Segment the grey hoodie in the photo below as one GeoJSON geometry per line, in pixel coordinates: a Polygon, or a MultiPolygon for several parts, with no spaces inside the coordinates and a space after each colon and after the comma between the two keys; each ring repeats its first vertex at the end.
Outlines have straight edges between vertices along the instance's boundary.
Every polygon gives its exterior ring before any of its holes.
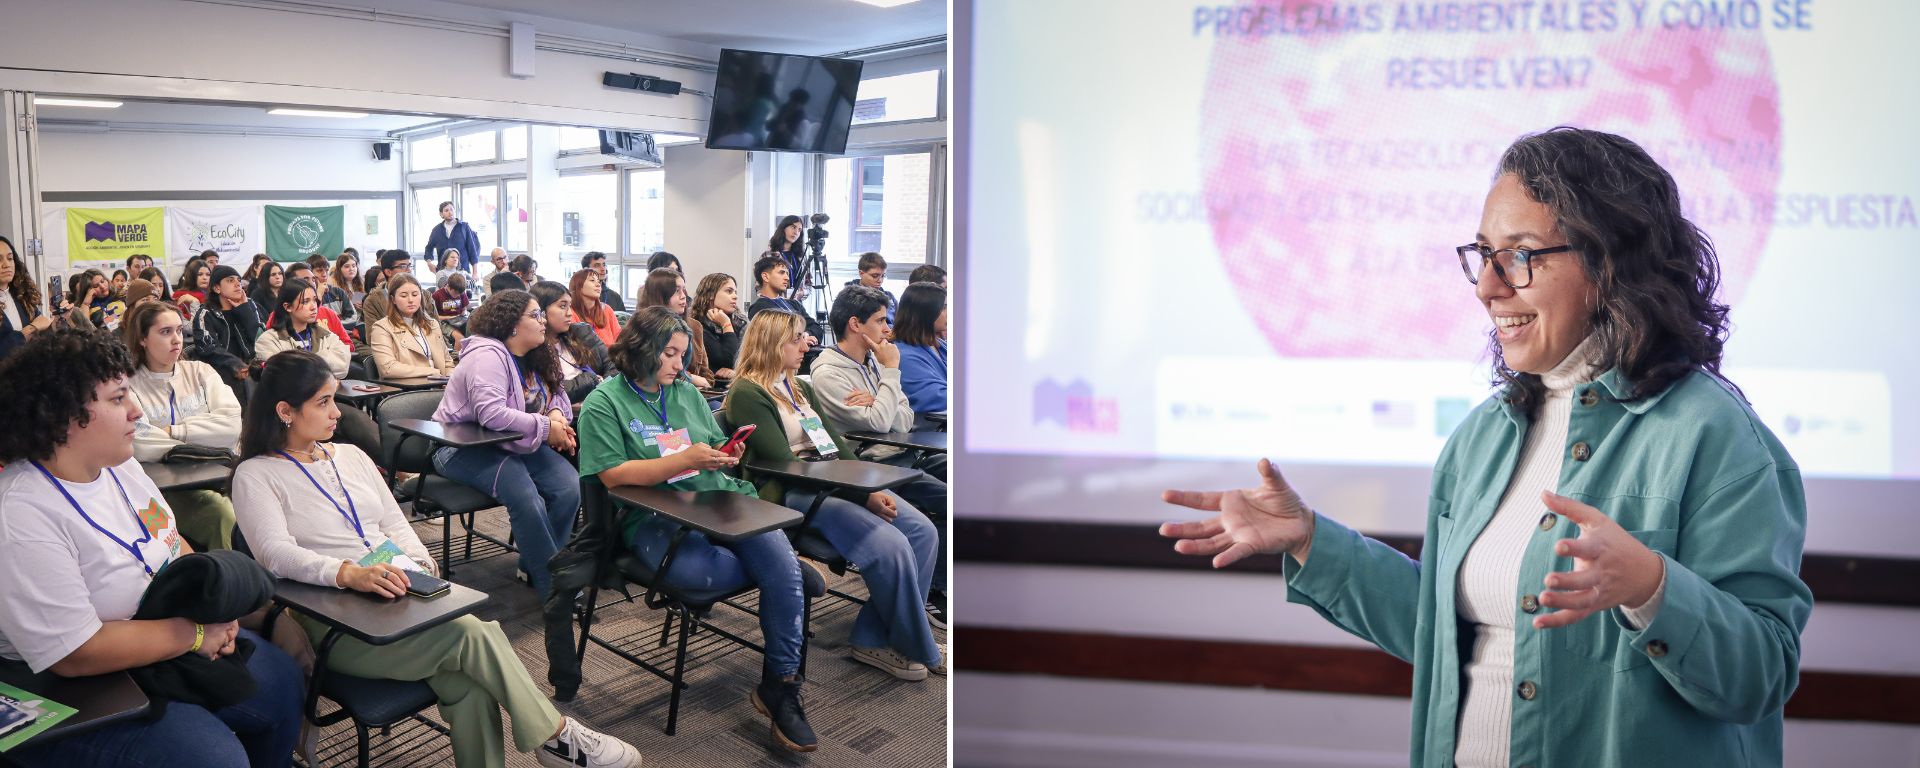
{"type": "MultiPolygon", "coordinates": [[[[908,432],[913,430],[915,415],[901,386],[900,369],[881,367],[870,352],[863,364],[857,363],[836,347],[829,347],[814,360],[810,376],[818,400],[816,404],[826,421],[839,431],[908,432]],[[854,391],[874,394],[876,402],[870,406],[852,407],[844,402],[854,391]]],[[[871,445],[860,451],[861,457],[868,460],[884,460],[905,451],[895,446],[871,445]]]]}

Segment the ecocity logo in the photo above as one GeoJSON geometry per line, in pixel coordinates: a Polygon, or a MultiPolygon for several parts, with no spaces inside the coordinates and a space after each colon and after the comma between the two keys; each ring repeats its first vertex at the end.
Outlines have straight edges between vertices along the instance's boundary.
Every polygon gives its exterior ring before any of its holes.
{"type": "Polygon", "coordinates": [[[147,238],[147,228],[145,224],[131,225],[117,225],[111,222],[89,222],[84,225],[84,242],[144,242],[147,238]]]}
{"type": "Polygon", "coordinates": [[[246,233],[243,227],[233,224],[216,224],[205,222],[195,222],[188,246],[190,251],[218,250],[224,252],[231,252],[246,240],[246,233]]]}
{"type": "Polygon", "coordinates": [[[293,218],[286,227],[286,234],[292,241],[296,249],[303,252],[310,252],[318,249],[325,234],[325,228],[321,221],[313,215],[301,214],[293,218]]]}

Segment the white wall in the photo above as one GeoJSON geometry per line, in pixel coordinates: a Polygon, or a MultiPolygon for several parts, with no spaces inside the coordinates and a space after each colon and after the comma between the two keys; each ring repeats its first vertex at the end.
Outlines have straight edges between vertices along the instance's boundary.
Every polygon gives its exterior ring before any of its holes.
{"type": "Polygon", "coordinates": [[[156,133],[75,133],[43,130],[40,134],[42,192],[101,191],[227,191],[256,190],[396,192],[401,189],[401,160],[374,161],[369,140],[156,133]]]}
{"type": "Polygon", "coordinates": [[[695,143],[664,147],[664,164],[666,168],[665,213],[665,249],[678,257],[686,274],[697,284],[698,277],[718,271],[740,276],[743,304],[751,301],[752,285],[748,272],[755,249],[746,234],[749,218],[749,153],[730,150],[709,150],[695,143]]]}

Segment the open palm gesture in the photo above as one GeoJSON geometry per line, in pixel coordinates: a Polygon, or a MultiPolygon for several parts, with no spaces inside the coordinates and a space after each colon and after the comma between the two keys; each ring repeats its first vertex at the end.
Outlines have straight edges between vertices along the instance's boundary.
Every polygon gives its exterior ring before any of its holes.
{"type": "Polygon", "coordinates": [[[1164,523],[1159,530],[1162,536],[1179,539],[1175,544],[1176,552],[1189,555],[1212,556],[1214,568],[1222,568],[1253,554],[1288,552],[1304,564],[1311,541],[1314,516],[1269,460],[1262,459],[1257,466],[1262,479],[1258,487],[1225,491],[1164,491],[1165,502],[1204,511],[1219,512],[1214,518],[1197,521],[1164,523]]]}

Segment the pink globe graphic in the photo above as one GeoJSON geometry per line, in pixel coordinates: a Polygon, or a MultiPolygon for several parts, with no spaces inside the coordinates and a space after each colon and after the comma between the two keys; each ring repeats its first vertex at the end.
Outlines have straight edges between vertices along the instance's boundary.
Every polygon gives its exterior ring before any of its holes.
{"type": "MultiPolygon", "coordinates": [[[[1770,239],[1772,198],[1780,173],[1778,96],[1768,49],[1759,31],[1663,29],[1654,21],[1636,31],[1630,17],[1613,33],[1337,33],[1218,38],[1214,46],[1203,102],[1200,157],[1212,235],[1239,298],[1275,351],[1282,356],[1455,360],[1484,346],[1490,324],[1462,273],[1452,248],[1472,241],[1500,154],[1515,138],[1564,124],[1619,134],[1638,143],[1676,177],[1687,215],[1713,239],[1722,269],[1721,301],[1736,305],[1770,239]]],[[[1283,15],[1320,2],[1264,2],[1283,15]]]]}

